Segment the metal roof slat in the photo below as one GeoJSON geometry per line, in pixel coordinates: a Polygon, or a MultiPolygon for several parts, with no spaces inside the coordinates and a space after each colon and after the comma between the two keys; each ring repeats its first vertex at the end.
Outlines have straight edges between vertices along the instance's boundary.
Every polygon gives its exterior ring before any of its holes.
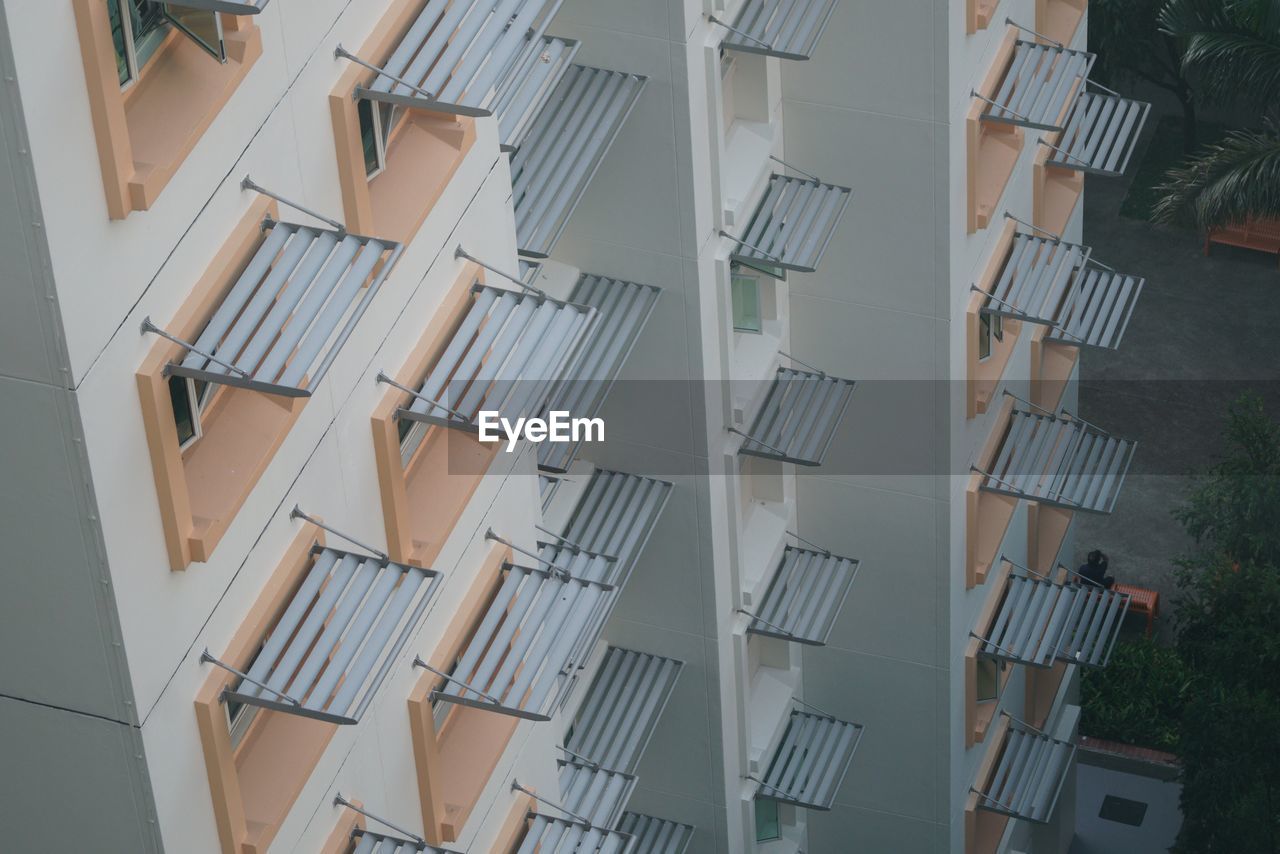
{"type": "MultiPolygon", "coordinates": [[[[296,672],[290,666],[291,678],[279,687],[297,699],[319,699],[323,705],[326,696],[310,697],[322,672],[330,666],[330,659],[343,633],[351,624],[357,610],[376,584],[384,587],[389,574],[378,574],[376,564],[366,560],[358,559],[354,575],[343,590],[339,592],[333,609],[314,608],[298,634],[303,643],[295,643],[290,647],[306,654],[296,672]]],[[[338,663],[336,671],[340,673],[346,663],[338,663]]]]}
{"type": "MultiPolygon", "coordinates": [[[[488,348],[487,342],[474,340],[483,326],[485,339],[490,340],[497,335],[510,312],[516,306],[516,295],[490,288],[480,288],[473,293],[473,304],[435,364],[423,379],[419,394],[433,400],[438,400],[449,379],[458,368],[472,346],[488,348]]],[[[415,398],[410,402],[409,411],[425,415],[430,407],[425,401],[415,398]]]]}

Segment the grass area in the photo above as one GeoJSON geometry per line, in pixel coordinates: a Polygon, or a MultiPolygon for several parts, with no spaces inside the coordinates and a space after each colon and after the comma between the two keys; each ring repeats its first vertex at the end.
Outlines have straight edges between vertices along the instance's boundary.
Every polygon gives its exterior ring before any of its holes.
{"type": "MultiPolygon", "coordinates": [[[[1157,187],[1164,182],[1165,172],[1184,161],[1182,122],[1181,116],[1166,116],[1160,120],[1146,151],[1134,172],[1134,177],[1127,194],[1120,207],[1119,215],[1131,219],[1149,221],[1153,207],[1161,195],[1157,187]]],[[[1201,146],[1213,143],[1223,138],[1228,128],[1220,124],[1207,122],[1198,122],[1198,139],[1201,146]]]]}

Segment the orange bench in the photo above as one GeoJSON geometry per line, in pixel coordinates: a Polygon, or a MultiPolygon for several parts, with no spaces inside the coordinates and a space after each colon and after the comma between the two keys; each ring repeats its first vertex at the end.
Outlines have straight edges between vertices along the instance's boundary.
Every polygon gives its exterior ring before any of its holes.
{"type": "Polygon", "coordinates": [[[1146,635],[1150,637],[1153,630],[1154,621],[1158,615],[1159,607],[1159,593],[1154,590],[1117,583],[1110,588],[1116,592],[1128,595],[1130,599],[1129,609],[1131,613],[1136,613],[1146,617],[1146,635]]]}
{"type": "Polygon", "coordinates": [[[1211,244],[1215,243],[1277,254],[1280,257],[1280,220],[1270,219],[1251,219],[1240,225],[1211,229],[1205,234],[1204,255],[1209,254],[1211,244]]]}

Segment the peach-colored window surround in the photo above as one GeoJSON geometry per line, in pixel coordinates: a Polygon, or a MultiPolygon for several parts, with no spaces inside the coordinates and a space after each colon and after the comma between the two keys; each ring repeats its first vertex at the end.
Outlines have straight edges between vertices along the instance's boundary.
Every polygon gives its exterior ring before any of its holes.
{"type": "MultiPolygon", "coordinates": [[[[1023,129],[1011,124],[981,121],[981,116],[987,104],[975,96],[966,120],[967,174],[967,229],[969,234],[988,226],[1019,159],[1025,140],[1023,129]]],[[[1014,54],[1018,31],[1011,26],[995,55],[989,72],[977,91],[985,97],[991,98],[1014,54]]]]}
{"type": "MultiPolygon", "coordinates": [[[[1041,146],[1036,156],[1033,169],[1033,224],[1054,234],[1063,235],[1077,203],[1082,195],[1084,187],[1084,172],[1048,165],[1047,160],[1051,150],[1048,146],[1041,146]]],[[[1056,145],[1061,140],[1061,134],[1046,136],[1046,141],[1056,145]]]]}
{"type": "MultiPolygon", "coordinates": [[[[481,444],[472,433],[432,425],[406,467],[402,462],[396,410],[408,403],[409,395],[393,388],[384,395],[371,420],[389,554],[394,560],[411,561],[427,567],[434,560],[498,452],[498,444],[481,444]]],[[[471,284],[484,280],[480,267],[469,263],[443,300],[395,380],[406,387],[415,388],[448,344],[471,305],[471,284]]]]}
{"type": "MultiPolygon", "coordinates": [[[[970,588],[984,583],[997,557],[1018,503],[1018,498],[981,489],[982,476],[973,472],[966,490],[966,587],[970,588]]],[[[1012,416],[1013,397],[1006,397],[1001,410],[993,422],[993,427],[986,444],[975,462],[977,468],[985,470],[991,465],[1012,416]]]]}
{"type": "Polygon", "coordinates": [[[1064,508],[1050,506],[1032,502],[1028,504],[1028,563],[1031,570],[1048,575],[1057,568],[1056,562],[1074,517],[1074,511],[1064,508]]]}
{"type": "MultiPolygon", "coordinates": [[[[415,235],[475,141],[475,119],[399,107],[402,115],[386,144],[386,167],[372,179],[367,178],[355,91],[358,85],[368,85],[376,74],[352,62],[329,97],[346,226],[354,233],[377,234],[407,244],[415,235]]],[[[375,63],[386,60],[425,5],[425,0],[394,0],[368,40],[354,53],[375,63]]]]}
{"type": "Polygon", "coordinates": [[[106,0],[72,0],[78,32],[109,217],[122,220],[132,211],[149,209],[263,52],[261,30],[246,16],[221,15],[227,61],[221,64],[189,39],[172,32],[132,87],[121,92],[106,0]]]}
{"type": "MultiPolygon", "coordinates": [[[[979,796],[971,790],[967,797],[965,812],[965,854],[995,854],[1009,821],[1008,816],[985,809],[978,809],[979,796]]],[[[981,788],[980,784],[993,774],[1009,724],[1009,717],[1002,716],[996,725],[990,745],[976,773],[974,788],[981,788]]]]}
{"type": "Polygon", "coordinates": [[[1022,322],[1005,316],[1003,322],[1003,340],[992,339],[990,356],[984,360],[979,358],[980,311],[985,298],[982,292],[990,293],[1012,248],[1015,226],[1012,220],[1008,221],[977,286],[982,290],[972,292],[966,311],[966,345],[967,377],[966,411],[969,419],[986,412],[993,398],[1022,331],[1022,322]]]}
{"type": "MultiPolygon", "coordinates": [[[[442,684],[442,679],[425,669],[408,700],[410,721],[425,837],[436,846],[456,840],[518,725],[518,718],[468,706],[454,705],[437,732],[431,695],[442,684]]],[[[484,561],[477,576],[427,663],[437,670],[448,672],[471,638],[500,587],[502,564],[512,556],[508,548],[495,545],[484,561]]]]}
{"type": "Polygon", "coordinates": [[[1047,336],[1050,328],[1041,325],[1033,334],[1030,343],[1030,378],[1031,402],[1046,410],[1057,411],[1079,358],[1080,348],[1066,343],[1049,340],[1047,336]]]}
{"type": "Polygon", "coordinates": [[[527,827],[527,819],[535,804],[534,799],[526,794],[520,794],[510,811],[500,830],[495,844],[492,850],[495,854],[514,854],[522,840],[527,827]]]}
{"type": "MultiPolygon", "coordinates": [[[[337,725],[276,711],[261,709],[239,745],[233,748],[226,709],[220,695],[237,677],[221,668],[212,668],[194,703],[222,852],[226,854],[264,854],[336,731],[337,725]]],[[[238,669],[246,669],[311,565],[311,545],[324,542],[323,531],[308,523],[296,536],[249,614],[219,658],[238,669]]]]}
{"type": "Polygon", "coordinates": [[[966,0],[966,34],[972,34],[980,30],[986,30],[994,16],[999,4],[999,0],[966,0]]]}
{"type": "Polygon", "coordinates": [[[1065,45],[1071,45],[1088,6],[1088,0],[1036,0],[1036,23],[1034,29],[1044,36],[1065,45]]]}
{"type": "MultiPolygon", "coordinates": [[[[331,833],[320,850],[319,854],[351,854],[352,848],[352,833],[358,829],[364,829],[368,826],[363,815],[348,807],[341,807],[339,819],[331,833]]],[[[363,803],[357,800],[351,800],[355,806],[363,808],[363,803]]]]}
{"type": "MultiPolygon", "coordinates": [[[[999,707],[999,700],[1012,672],[1012,667],[1006,664],[999,672],[997,699],[979,702],[977,695],[977,677],[980,643],[977,638],[971,638],[967,646],[965,660],[966,710],[966,746],[970,747],[984,740],[999,707]]],[[[1007,561],[1002,561],[991,586],[982,610],[975,621],[974,633],[988,637],[1013,566],[1007,561]]]]}
{"type": "MultiPolygon", "coordinates": [[[[203,436],[185,450],[180,449],[164,367],[185,352],[179,346],[161,338],[153,347],[135,376],[138,389],[171,570],[184,570],[194,561],[207,561],[301,412],[307,398],[285,398],[243,388],[220,388],[202,416],[203,436]]],[[[185,340],[193,341],[262,241],[261,222],[266,215],[278,216],[275,204],[263,198],[253,204],[173,320],[159,324],[185,340]]]]}

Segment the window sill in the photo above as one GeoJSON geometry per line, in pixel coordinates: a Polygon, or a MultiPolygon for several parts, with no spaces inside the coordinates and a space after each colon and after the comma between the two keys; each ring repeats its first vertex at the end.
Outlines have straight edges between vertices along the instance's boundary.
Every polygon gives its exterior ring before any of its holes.
{"type": "Polygon", "coordinates": [[[1080,356],[1080,348],[1070,345],[1046,340],[1048,328],[1042,326],[1033,334],[1030,347],[1030,374],[1031,402],[1046,410],[1057,411],[1062,401],[1067,387],[1073,375],[1080,356]]]}
{"type": "Polygon", "coordinates": [[[1036,0],[1036,31],[1054,41],[1070,46],[1073,42],[1088,6],[1088,0],[1036,0]]]}
{"type": "Polygon", "coordinates": [[[999,0],[967,0],[966,9],[966,33],[972,35],[978,31],[987,29],[994,17],[999,4],[999,0]]]}
{"type": "Polygon", "coordinates": [[[1037,157],[1033,185],[1033,209],[1034,223],[1037,227],[1059,235],[1064,234],[1084,188],[1084,177],[1082,172],[1045,165],[1050,148],[1044,148],[1037,157]]]}

